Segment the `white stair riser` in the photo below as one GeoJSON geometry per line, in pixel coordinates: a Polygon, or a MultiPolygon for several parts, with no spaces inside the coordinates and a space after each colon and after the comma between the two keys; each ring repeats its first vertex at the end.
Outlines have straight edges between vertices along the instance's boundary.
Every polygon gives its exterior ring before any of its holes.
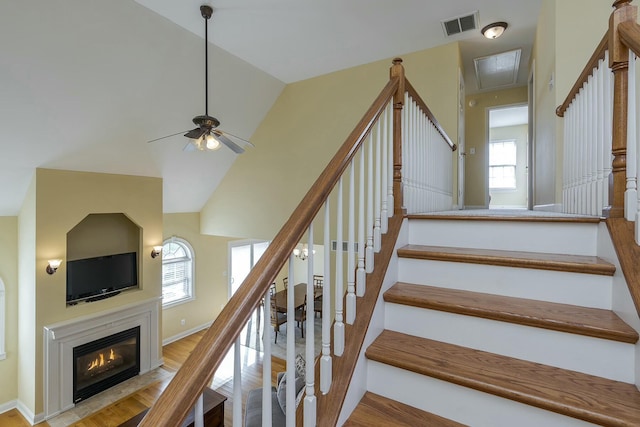
{"type": "Polygon", "coordinates": [[[368,390],[372,392],[409,405],[473,427],[584,427],[596,425],[517,402],[426,376],[421,375],[369,360],[368,364],[368,390]]]}
{"type": "Polygon", "coordinates": [[[388,303],[385,306],[385,329],[507,356],[630,383],[635,381],[635,347],[631,344],[503,322],[433,310],[388,303]]]}
{"type": "Polygon", "coordinates": [[[451,262],[400,258],[398,281],[479,292],[577,305],[588,307],[611,309],[612,293],[612,278],[608,276],[543,270],[451,262]]]}
{"type": "Polygon", "coordinates": [[[414,220],[410,220],[409,225],[409,243],[436,246],[458,247],[535,252],[583,255],[597,255],[597,224],[571,223],[540,223],[484,221],[414,220]]]}

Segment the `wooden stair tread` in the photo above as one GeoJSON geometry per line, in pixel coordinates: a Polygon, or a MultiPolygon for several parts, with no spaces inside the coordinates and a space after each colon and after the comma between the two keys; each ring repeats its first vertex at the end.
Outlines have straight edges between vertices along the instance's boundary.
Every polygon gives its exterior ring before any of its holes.
{"type": "Polygon", "coordinates": [[[640,426],[640,393],[634,385],[490,353],[386,330],[385,329],[365,352],[368,359],[513,400],[604,426],[640,426]]]}
{"type": "Polygon", "coordinates": [[[430,427],[463,427],[464,425],[441,417],[384,397],[367,391],[344,425],[346,427],[386,427],[390,426],[407,427],[411,427],[428,425],[430,427]]]}
{"type": "Polygon", "coordinates": [[[385,293],[383,298],[388,302],[484,318],[600,338],[635,344],[638,340],[638,333],[610,310],[583,307],[571,305],[467,291],[398,282],[385,293]]]}
{"type": "Polygon", "coordinates": [[[556,254],[533,252],[510,251],[452,247],[417,245],[407,245],[397,250],[399,257],[408,258],[495,265],[502,266],[549,270],[593,274],[612,276],[616,270],[614,265],[596,256],[589,256],[556,254]]]}
{"type": "Polygon", "coordinates": [[[556,223],[598,223],[602,221],[602,218],[593,216],[538,216],[534,215],[530,216],[508,215],[495,214],[493,215],[464,215],[428,214],[411,214],[406,217],[413,220],[449,220],[472,221],[495,221],[518,222],[533,222],[556,223]]]}

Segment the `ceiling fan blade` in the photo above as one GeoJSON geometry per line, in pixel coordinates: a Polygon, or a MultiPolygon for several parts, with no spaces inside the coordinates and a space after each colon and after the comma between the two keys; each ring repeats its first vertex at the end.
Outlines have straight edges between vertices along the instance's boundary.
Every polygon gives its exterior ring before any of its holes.
{"type": "Polygon", "coordinates": [[[227,135],[245,143],[249,145],[250,146],[255,148],[254,144],[247,140],[232,134],[228,132],[217,129],[216,132],[217,135],[227,135]]]}
{"type": "Polygon", "coordinates": [[[224,144],[233,151],[238,154],[242,154],[245,150],[241,147],[232,141],[230,139],[220,132],[216,132],[216,137],[220,142],[224,144]]]}
{"type": "Polygon", "coordinates": [[[191,130],[184,134],[185,137],[193,139],[198,139],[204,135],[207,131],[207,130],[200,127],[191,130]]]}
{"type": "Polygon", "coordinates": [[[147,143],[151,143],[154,142],[171,137],[182,134],[188,131],[180,131],[182,132],[177,132],[177,133],[164,136],[151,140],[147,141],[147,143]]]}

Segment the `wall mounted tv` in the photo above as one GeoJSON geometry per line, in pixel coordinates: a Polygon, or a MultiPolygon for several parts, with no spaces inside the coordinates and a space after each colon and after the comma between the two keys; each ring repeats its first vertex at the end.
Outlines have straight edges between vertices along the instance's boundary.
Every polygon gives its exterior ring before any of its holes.
{"type": "Polygon", "coordinates": [[[66,304],[74,304],[80,301],[92,301],[116,295],[122,290],[138,286],[137,252],[126,253],[90,258],[67,261],[66,266],[67,275],[66,296],[66,304]]]}

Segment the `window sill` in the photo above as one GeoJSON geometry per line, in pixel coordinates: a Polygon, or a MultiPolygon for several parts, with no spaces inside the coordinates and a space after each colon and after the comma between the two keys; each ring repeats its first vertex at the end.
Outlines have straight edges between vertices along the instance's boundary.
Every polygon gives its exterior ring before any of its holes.
{"type": "Polygon", "coordinates": [[[162,308],[165,309],[172,308],[179,305],[190,302],[195,300],[195,297],[191,296],[191,297],[179,299],[179,300],[172,301],[168,303],[163,303],[162,308]]]}

